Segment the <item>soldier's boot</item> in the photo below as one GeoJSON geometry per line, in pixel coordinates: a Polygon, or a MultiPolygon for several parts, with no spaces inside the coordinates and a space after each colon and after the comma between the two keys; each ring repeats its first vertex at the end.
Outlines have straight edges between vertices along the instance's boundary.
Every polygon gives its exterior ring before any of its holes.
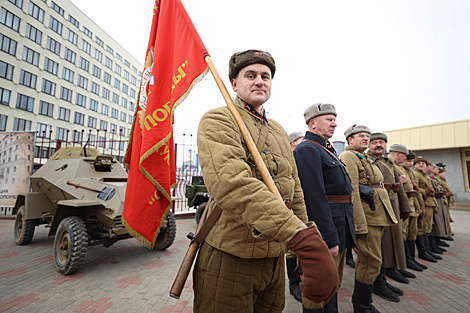
{"type": "Polygon", "coordinates": [[[408,284],[409,282],[409,280],[405,277],[398,271],[396,267],[388,267],[390,268],[386,268],[386,275],[391,278],[398,282],[405,283],[403,284],[408,284]]]}
{"type": "Polygon", "coordinates": [[[450,245],[444,241],[440,239],[442,238],[440,237],[435,237],[436,244],[441,247],[450,247],[450,245]]]}
{"type": "Polygon", "coordinates": [[[423,269],[428,269],[428,267],[427,266],[423,264],[418,262],[415,257],[415,255],[416,249],[415,251],[416,246],[416,242],[412,240],[406,240],[406,246],[408,246],[410,257],[412,261],[423,269]]]}
{"type": "Polygon", "coordinates": [[[348,264],[351,268],[355,268],[355,263],[352,253],[352,248],[348,248],[347,250],[346,248],[346,264],[348,264]]]}
{"type": "Polygon", "coordinates": [[[437,263],[437,259],[436,259],[429,254],[428,254],[424,235],[418,235],[416,239],[416,243],[418,251],[418,257],[426,261],[430,262],[437,263]]]}
{"type": "Polygon", "coordinates": [[[407,268],[421,272],[423,271],[423,268],[414,262],[412,258],[411,257],[407,241],[404,241],[404,245],[406,258],[406,264],[407,268]]]}
{"type": "Polygon", "coordinates": [[[286,258],[286,263],[287,271],[289,282],[289,286],[290,294],[294,296],[294,297],[298,302],[302,302],[302,295],[300,289],[299,284],[301,281],[300,277],[298,277],[295,273],[295,269],[297,265],[297,258],[286,258]]]}
{"type": "Polygon", "coordinates": [[[430,249],[432,253],[439,254],[443,254],[446,250],[441,248],[438,246],[437,245],[435,241],[435,237],[430,235],[428,235],[430,245],[430,249]]]}
{"type": "Polygon", "coordinates": [[[386,281],[385,275],[383,273],[384,269],[382,268],[380,273],[377,277],[373,285],[373,293],[380,296],[386,300],[395,302],[399,302],[400,300],[399,296],[397,294],[387,287],[385,283],[386,281]]]}
{"type": "Polygon", "coordinates": [[[337,299],[338,293],[335,293],[328,303],[324,305],[324,313],[338,313],[338,303],[337,299]]]}
{"type": "Polygon", "coordinates": [[[371,304],[373,284],[366,284],[360,282],[356,279],[355,281],[353,294],[352,297],[352,301],[354,310],[353,313],[374,313],[379,312],[371,304]]]}
{"type": "Polygon", "coordinates": [[[402,275],[407,278],[416,278],[416,275],[414,273],[407,271],[403,269],[397,271],[402,275]]]}
{"type": "Polygon", "coordinates": [[[423,236],[425,244],[425,246],[429,255],[437,260],[442,260],[442,257],[438,255],[433,253],[431,250],[431,248],[429,238],[429,234],[424,234],[423,236]]]}

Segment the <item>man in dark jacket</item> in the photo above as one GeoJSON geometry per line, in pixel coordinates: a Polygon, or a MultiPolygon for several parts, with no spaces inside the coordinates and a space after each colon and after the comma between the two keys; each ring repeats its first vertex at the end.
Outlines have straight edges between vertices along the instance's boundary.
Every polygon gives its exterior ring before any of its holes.
{"type": "MultiPolygon", "coordinates": [[[[354,216],[351,198],[352,189],[350,180],[346,171],[340,160],[336,157],[336,152],[328,140],[332,137],[336,126],[336,111],[334,106],[330,104],[314,104],[305,111],[304,115],[308,128],[303,141],[295,148],[294,153],[308,214],[309,220],[314,220],[336,263],[341,286],[346,254],[346,248],[355,247],[354,216]]],[[[338,312],[337,295],[336,293],[328,303],[313,303],[303,296],[303,312],[338,312]]]]}

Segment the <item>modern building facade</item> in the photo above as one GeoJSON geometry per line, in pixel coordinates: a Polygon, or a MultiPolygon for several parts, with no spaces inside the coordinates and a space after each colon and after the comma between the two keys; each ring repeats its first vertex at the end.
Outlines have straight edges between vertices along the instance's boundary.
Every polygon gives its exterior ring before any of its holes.
{"type": "Polygon", "coordinates": [[[143,65],[139,62],[72,3],[68,0],[2,0],[0,9],[0,131],[36,131],[35,161],[40,157],[44,159],[49,153],[54,152],[56,141],[74,142],[81,145],[90,138],[90,146],[101,147],[106,154],[113,154],[110,148],[125,150],[133,118],[143,65]],[[37,147],[43,138],[53,140],[51,147],[37,147]],[[122,138],[122,143],[117,147],[109,144],[111,139],[122,138]]]}
{"type": "Polygon", "coordinates": [[[393,130],[383,132],[388,135],[388,146],[398,143],[404,144],[418,155],[426,157],[430,162],[435,163],[442,162],[446,164],[447,173],[446,180],[455,195],[455,201],[458,203],[470,203],[470,119],[457,121],[393,130]]]}

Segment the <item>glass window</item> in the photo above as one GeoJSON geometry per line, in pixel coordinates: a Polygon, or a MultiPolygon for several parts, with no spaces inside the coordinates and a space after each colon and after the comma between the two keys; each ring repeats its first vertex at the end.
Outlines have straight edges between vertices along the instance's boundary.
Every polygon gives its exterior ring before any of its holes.
{"type": "Polygon", "coordinates": [[[93,65],[92,74],[94,76],[100,79],[101,77],[101,69],[95,65],[93,65]]]}
{"type": "Polygon", "coordinates": [[[130,113],[128,116],[128,123],[131,124],[133,123],[133,117],[130,113]]]}
{"type": "Polygon", "coordinates": [[[40,45],[42,44],[42,32],[37,29],[29,24],[27,24],[26,29],[25,36],[35,42],[40,45]]]}
{"type": "Polygon", "coordinates": [[[48,37],[47,40],[47,44],[46,48],[54,53],[58,55],[60,55],[61,48],[61,44],[55,40],[50,37],[48,37]]]}
{"type": "Polygon", "coordinates": [[[128,85],[127,85],[123,83],[122,86],[122,91],[126,94],[128,94],[128,85]]]}
{"type": "Polygon", "coordinates": [[[136,81],[137,81],[135,76],[131,75],[131,83],[134,85],[136,85],[136,81]]]}
{"type": "Polygon", "coordinates": [[[74,82],[74,72],[71,70],[65,67],[63,67],[63,73],[62,77],[63,79],[68,81],[72,83],[74,82]]]}
{"type": "Polygon", "coordinates": [[[108,100],[110,99],[110,90],[106,88],[103,87],[102,97],[108,100]]]}
{"type": "Polygon", "coordinates": [[[92,38],[92,32],[84,26],[83,27],[83,31],[88,37],[92,38]]]}
{"type": "Polygon", "coordinates": [[[8,116],[1,114],[0,115],[0,131],[6,131],[6,127],[8,118],[8,116]]]}
{"type": "Polygon", "coordinates": [[[126,60],[124,60],[124,65],[128,67],[129,69],[130,67],[130,62],[126,60]]]}
{"type": "Polygon", "coordinates": [[[64,128],[58,127],[56,129],[56,140],[67,141],[68,139],[68,130],[64,128]]]}
{"type": "Polygon", "coordinates": [[[34,89],[36,88],[37,80],[37,75],[31,73],[24,70],[21,70],[19,84],[21,84],[34,89]]]}
{"type": "Polygon", "coordinates": [[[104,76],[103,79],[106,83],[111,84],[111,75],[106,72],[104,72],[104,76]]]}
{"type": "Polygon", "coordinates": [[[42,92],[50,95],[55,96],[56,86],[56,84],[50,81],[43,78],[42,90],[41,90],[42,92]]]}
{"type": "Polygon", "coordinates": [[[120,120],[124,122],[126,122],[127,116],[127,114],[123,112],[121,112],[121,116],[120,120]]]}
{"type": "Polygon", "coordinates": [[[54,105],[50,103],[44,101],[40,101],[40,103],[39,114],[51,117],[53,117],[54,105]]]}
{"type": "Polygon", "coordinates": [[[131,88],[130,91],[130,96],[133,100],[134,98],[135,100],[136,94],[135,90],[131,88]]]}
{"type": "Polygon", "coordinates": [[[30,15],[36,19],[40,22],[43,23],[44,19],[44,15],[45,11],[43,10],[31,1],[30,1],[28,13],[30,15]]]}
{"type": "Polygon", "coordinates": [[[113,108],[111,110],[111,117],[117,119],[118,119],[118,113],[119,113],[117,109],[113,108]]]}
{"type": "Polygon", "coordinates": [[[102,56],[103,56],[102,52],[95,48],[94,51],[94,58],[100,62],[101,64],[102,60],[102,56]]]}
{"type": "Polygon", "coordinates": [[[89,109],[97,112],[98,110],[98,101],[91,99],[90,98],[89,109]]]}
{"type": "Polygon", "coordinates": [[[60,99],[70,102],[71,102],[72,98],[72,90],[69,89],[62,86],[61,89],[60,99]]]}
{"type": "Polygon", "coordinates": [[[86,107],[86,96],[85,96],[81,94],[77,93],[76,96],[76,104],[83,107],[86,107]]]}
{"type": "Polygon", "coordinates": [[[77,45],[78,39],[78,35],[70,29],[68,27],[67,32],[67,34],[66,39],[75,45],[77,45]]]}
{"type": "Polygon", "coordinates": [[[64,16],[64,10],[53,1],[51,3],[51,8],[62,16],[64,16]]]}
{"type": "Polygon", "coordinates": [[[66,121],[70,121],[70,110],[62,107],[59,107],[58,115],[58,119],[66,121]]]}
{"type": "Polygon", "coordinates": [[[88,124],[87,126],[91,128],[96,128],[97,124],[97,118],[90,116],[89,116],[88,120],[88,124]]]}
{"type": "Polygon", "coordinates": [[[135,111],[135,103],[134,102],[130,102],[129,106],[129,110],[134,111],[135,111]]]}
{"type": "Polygon", "coordinates": [[[91,82],[91,86],[90,91],[95,94],[99,95],[99,91],[100,87],[97,83],[93,82],[91,82]]]}
{"type": "Polygon", "coordinates": [[[18,118],[15,118],[14,120],[13,131],[30,131],[32,122],[31,121],[18,118]]]}
{"type": "Polygon", "coordinates": [[[122,67],[117,64],[115,64],[115,72],[120,75],[121,75],[122,67]]]}
{"type": "Polygon", "coordinates": [[[22,9],[23,5],[23,0],[10,0],[8,1],[14,4],[21,9],[22,9]]]}
{"type": "Polygon", "coordinates": [[[112,66],[113,62],[110,58],[106,57],[105,58],[105,66],[111,69],[112,69],[112,66]]]}
{"type": "Polygon", "coordinates": [[[70,62],[74,64],[75,64],[76,60],[76,53],[71,50],[67,48],[65,48],[64,59],[65,59],[70,62]]]}
{"type": "Polygon", "coordinates": [[[10,28],[18,32],[19,31],[21,19],[4,8],[2,7],[0,11],[0,23],[1,23],[10,28]]]}
{"type": "Polygon", "coordinates": [[[128,103],[127,99],[123,98],[122,97],[121,106],[127,108],[127,101],[128,103]]]}
{"type": "Polygon", "coordinates": [[[101,46],[102,48],[104,43],[103,42],[99,37],[95,36],[95,42],[101,46]]]}
{"type": "Polygon", "coordinates": [[[108,45],[107,44],[106,49],[109,53],[114,54],[114,50],[108,45]]]}
{"type": "Polygon", "coordinates": [[[101,104],[101,112],[99,113],[106,115],[110,114],[109,113],[109,106],[104,104],[101,104]]]}
{"type": "Polygon", "coordinates": [[[2,105],[6,105],[9,106],[10,102],[11,95],[11,91],[7,89],[0,87],[0,102],[2,105]]]}
{"type": "Polygon", "coordinates": [[[107,130],[108,128],[108,122],[103,120],[100,120],[100,130],[107,130]]]}
{"type": "Polygon", "coordinates": [[[128,80],[129,82],[129,72],[125,70],[124,69],[124,74],[123,75],[124,79],[128,80]]]}
{"type": "Polygon", "coordinates": [[[50,138],[51,133],[52,129],[52,126],[50,125],[45,124],[41,123],[37,123],[37,136],[41,138],[50,138]]]}
{"type": "Polygon", "coordinates": [[[86,90],[87,90],[88,86],[88,79],[83,76],[79,75],[78,76],[78,80],[77,85],[82,88],[86,90]]]}
{"type": "Polygon", "coordinates": [[[78,28],[79,28],[79,23],[74,17],[69,14],[68,16],[68,20],[75,26],[78,28]]]}
{"type": "Polygon", "coordinates": [[[85,114],[84,116],[84,114],[79,112],[75,112],[74,118],[74,122],[75,124],[84,125],[85,114]]]}
{"type": "Polygon", "coordinates": [[[46,57],[45,56],[44,66],[44,70],[52,74],[57,75],[59,64],[56,62],[46,57]]]}
{"type": "Polygon", "coordinates": [[[121,85],[120,79],[119,81],[116,77],[114,80],[114,87],[118,89],[120,89],[120,83],[121,85]]]}
{"type": "Polygon", "coordinates": [[[113,93],[113,97],[112,101],[117,104],[119,104],[119,97],[120,99],[119,95],[118,95],[115,93],[113,93]]]}
{"type": "Polygon", "coordinates": [[[80,57],[79,67],[87,72],[89,72],[89,68],[90,62],[82,57],[80,57]]]}
{"type": "Polygon", "coordinates": [[[91,44],[86,41],[82,39],[82,47],[81,47],[83,51],[84,51],[88,54],[91,54],[91,44]]]}
{"type": "Polygon", "coordinates": [[[17,42],[14,40],[0,33],[0,49],[5,52],[14,56],[16,55],[17,46],[17,42]]]}
{"type": "Polygon", "coordinates": [[[62,35],[63,24],[61,23],[57,20],[54,17],[50,16],[49,28],[54,31],[60,35],[62,35]]]}
{"type": "Polygon", "coordinates": [[[34,103],[35,99],[31,97],[22,94],[18,94],[17,96],[17,100],[16,107],[18,109],[25,110],[31,112],[33,112],[34,107],[34,103]]]}
{"type": "Polygon", "coordinates": [[[39,60],[39,53],[25,46],[24,45],[23,53],[23,57],[22,59],[27,62],[36,66],[38,66],[39,60]]]}
{"type": "Polygon", "coordinates": [[[0,61],[0,77],[1,77],[8,80],[12,80],[14,70],[14,66],[11,65],[2,61],[0,61]]]}

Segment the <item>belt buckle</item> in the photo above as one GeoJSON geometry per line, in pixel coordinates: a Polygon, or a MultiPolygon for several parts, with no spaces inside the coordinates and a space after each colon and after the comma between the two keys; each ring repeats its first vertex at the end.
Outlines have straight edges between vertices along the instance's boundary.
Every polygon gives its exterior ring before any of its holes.
{"type": "Polygon", "coordinates": [[[253,155],[249,154],[246,159],[246,162],[253,167],[256,167],[256,164],[252,163],[249,159],[253,157],[251,156],[253,155]]]}
{"type": "Polygon", "coordinates": [[[380,181],[379,184],[380,188],[384,189],[385,188],[384,185],[383,181],[380,181]]]}

